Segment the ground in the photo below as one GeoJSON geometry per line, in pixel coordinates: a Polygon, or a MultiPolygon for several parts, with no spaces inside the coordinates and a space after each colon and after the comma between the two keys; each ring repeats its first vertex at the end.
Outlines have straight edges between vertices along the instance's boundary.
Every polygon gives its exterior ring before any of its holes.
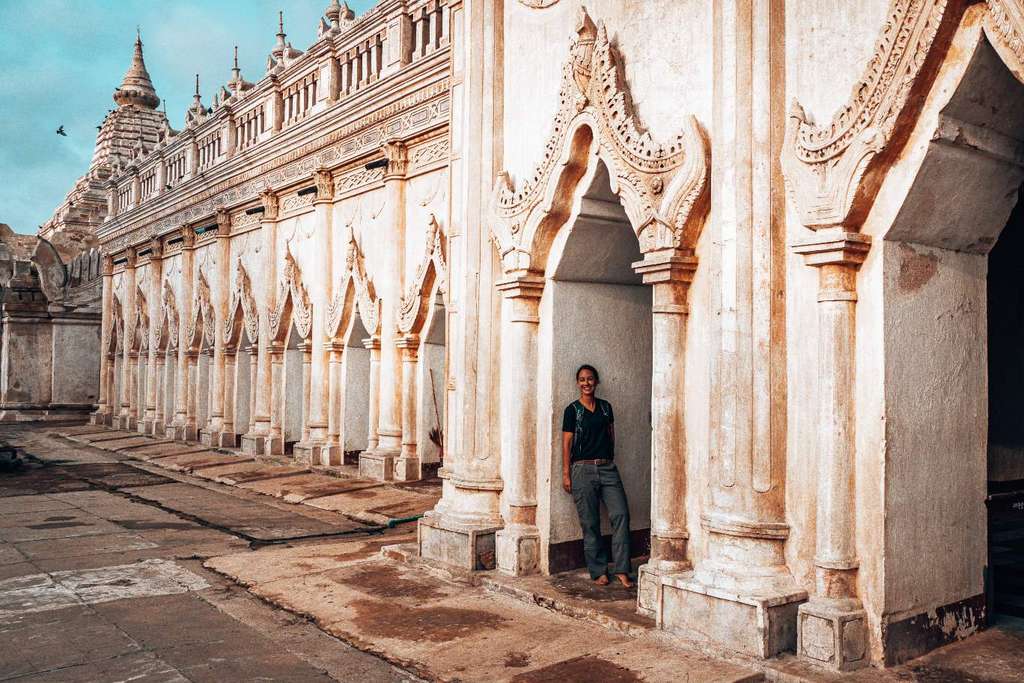
{"type": "MultiPolygon", "coordinates": [[[[416,559],[414,517],[437,498],[436,484],[391,486],[248,459],[195,445],[167,444],[92,428],[13,426],[0,428],[0,440],[20,447],[26,466],[0,478],[0,680],[35,681],[417,681],[688,681],[833,680],[788,657],[765,666],[667,641],[632,609],[634,594],[619,588],[596,590],[578,573],[515,580],[489,572],[462,576],[416,559]]],[[[860,672],[848,681],[1024,681],[1024,630],[1009,625],[990,630],[897,669],[860,672]]]]}

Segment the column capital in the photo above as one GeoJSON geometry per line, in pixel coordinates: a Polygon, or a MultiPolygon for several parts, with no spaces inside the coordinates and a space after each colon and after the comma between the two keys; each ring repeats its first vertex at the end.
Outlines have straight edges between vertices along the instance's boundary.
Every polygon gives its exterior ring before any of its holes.
{"type": "Polygon", "coordinates": [[[409,333],[397,337],[395,340],[395,346],[400,349],[418,349],[420,340],[419,334],[409,333]]]}
{"type": "Polygon", "coordinates": [[[215,215],[217,226],[217,238],[225,238],[230,235],[231,225],[230,213],[226,207],[220,207],[216,209],[215,215]]]}
{"type": "Polygon", "coordinates": [[[408,169],[408,156],[406,144],[400,140],[394,139],[390,139],[383,144],[382,150],[388,162],[384,177],[385,180],[392,179],[404,179],[408,169]]]}
{"type": "Polygon", "coordinates": [[[329,169],[321,168],[314,171],[313,177],[316,187],[316,197],[313,203],[322,202],[329,202],[333,201],[335,191],[333,174],[329,169]]]}
{"type": "Polygon", "coordinates": [[[688,285],[692,280],[697,267],[697,260],[692,251],[679,249],[667,249],[647,252],[641,260],[631,264],[635,272],[641,274],[644,284],[677,283],[688,285]]]}
{"type": "Polygon", "coordinates": [[[163,242],[161,238],[155,235],[149,242],[149,247],[151,259],[154,260],[162,258],[163,252],[163,242]]]}
{"type": "Polygon", "coordinates": [[[103,257],[102,270],[102,276],[112,276],[113,272],[113,257],[108,254],[103,257]]]}
{"type": "Polygon", "coordinates": [[[194,249],[196,240],[196,235],[195,231],[191,225],[186,224],[181,226],[179,230],[183,243],[183,249],[194,249]]]}
{"type": "Polygon", "coordinates": [[[865,260],[871,244],[871,237],[861,233],[848,231],[840,227],[817,231],[812,238],[793,244],[792,248],[794,252],[803,256],[807,265],[818,267],[829,265],[844,265],[857,269],[865,260]]]}
{"type": "Polygon", "coordinates": [[[496,288],[506,299],[541,299],[546,280],[540,272],[527,270],[510,272],[507,277],[495,283],[496,288]]]}
{"type": "Polygon", "coordinates": [[[339,353],[343,353],[345,348],[345,343],[331,340],[329,341],[325,341],[323,345],[324,351],[328,352],[339,353]]]}
{"type": "Polygon", "coordinates": [[[266,221],[277,221],[279,210],[279,197],[271,188],[267,187],[260,192],[259,197],[264,210],[263,219],[266,221]]]}
{"type": "Polygon", "coordinates": [[[368,338],[362,340],[362,343],[365,348],[372,351],[375,350],[380,350],[381,346],[379,338],[368,338]]]}
{"type": "Polygon", "coordinates": [[[126,268],[130,269],[134,269],[136,267],[137,259],[137,249],[133,246],[131,246],[126,249],[125,253],[126,263],[126,268]]]}

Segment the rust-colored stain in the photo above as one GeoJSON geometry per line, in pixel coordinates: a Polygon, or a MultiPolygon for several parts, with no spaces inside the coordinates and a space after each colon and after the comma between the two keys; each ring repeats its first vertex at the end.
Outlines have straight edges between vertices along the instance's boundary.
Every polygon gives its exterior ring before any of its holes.
{"type": "Polygon", "coordinates": [[[333,570],[325,574],[330,580],[375,597],[384,598],[409,598],[419,602],[443,598],[446,594],[430,583],[405,577],[396,567],[390,564],[371,564],[360,564],[358,567],[333,570]]]}
{"type": "MultiPolygon", "coordinates": [[[[393,605],[374,600],[357,600],[350,604],[357,611],[352,623],[360,634],[410,641],[448,642],[502,627],[507,620],[499,615],[487,611],[444,607],[405,607],[397,608],[393,605]]],[[[563,679],[544,679],[545,680],[567,680],[563,679]]]]}
{"type": "Polygon", "coordinates": [[[506,668],[523,668],[527,666],[531,663],[531,659],[528,653],[514,651],[510,651],[505,654],[503,662],[506,668]]]}
{"type": "Polygon", "coordinates": [[[913,292],[918,290],[926,284],[936,273],[939,260],[936,255],[917,252],[913,247],[905,243],[900,243],[899,248],[901,261],[897,281],[899,289],[906,292],[913,292]]]}
{"type": "Polygon", "coordinates": [[[604,683],[632,683],[644,680],[637,673],[608,661],[594,656],[581,656],[531,671],[521,673],[510,679],[514,683],[563,683],[567,681],[600,681],[604,683]]]}

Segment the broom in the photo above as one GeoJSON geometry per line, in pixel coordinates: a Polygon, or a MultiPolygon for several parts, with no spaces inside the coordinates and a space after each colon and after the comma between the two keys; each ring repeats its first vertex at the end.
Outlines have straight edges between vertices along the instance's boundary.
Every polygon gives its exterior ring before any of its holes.
{"type": "Polygon", "coordinates": [[[443,437],[443,433],[440,427],[440,423],[439,412],[436,397],[436,391],[434,377],[432,369],[429,370],[431,385],[431,393],[435,414],[435,420],[436,426],[431,429],[428,434],[429,439],[439,448],[439,460],[443,463],[444,456],[443,437]]]}

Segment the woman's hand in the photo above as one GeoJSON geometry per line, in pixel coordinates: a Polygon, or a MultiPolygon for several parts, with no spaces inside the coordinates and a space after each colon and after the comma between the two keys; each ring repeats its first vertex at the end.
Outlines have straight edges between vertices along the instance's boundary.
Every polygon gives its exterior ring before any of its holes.
{"type": "Polygon", "coordinates": [[[572,494],[572,486],[571,477],[569,471],[563,471],[563,489],[568,493],[572,494]]]}

